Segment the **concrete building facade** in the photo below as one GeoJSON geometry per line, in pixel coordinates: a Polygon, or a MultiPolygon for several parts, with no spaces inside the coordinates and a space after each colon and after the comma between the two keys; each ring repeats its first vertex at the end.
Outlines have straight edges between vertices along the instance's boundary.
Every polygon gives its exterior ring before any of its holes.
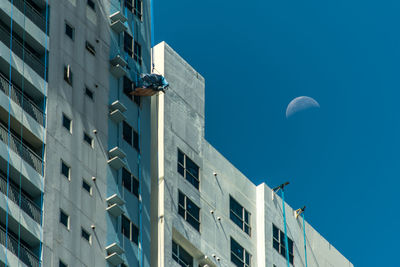
{"type": "Polygon", "coordinates": [[[0,6],[0,159],[0,266],[150,266],[150,98],[133,97],[130,93],[134,89],[141,73],[150,73],[151,31],[150,0],[2,0],[0,6]]]}
{"type": "MultiPolygon", "coordinates": [[[[158,95],[153,104],[154,116],[158,120],[153,125],[154,150],[158,151],[154,171],[153,192],[158,191],[158,205],[152,205],[153,216],[152,251],[152,266],[166,267],[179,266],[233,266],[282,267],[287,266],[282,205],[282,199],[265,184],[255,185],[238,170],[204,139],[205,79],[170,47],[164,41],[153,48],[155,71],[165,77],[170,85],[166,93],[158,95]]],[[[307,246],[307,264],[311,267],[350,267],[354,266],[306,222],[305,226],[307,246]]],[[[294,210],[286,204],[288,247],[291,266],[305,266],[304,239],[302,221],[294,217],[294,210]]]]}

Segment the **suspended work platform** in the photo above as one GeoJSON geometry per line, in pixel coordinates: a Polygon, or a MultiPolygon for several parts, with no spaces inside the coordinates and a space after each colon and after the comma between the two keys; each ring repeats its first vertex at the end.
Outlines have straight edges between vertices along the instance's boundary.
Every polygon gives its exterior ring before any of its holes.
{"type": "Polygon", "coordinates": [[[145,74],[141,76],[140,86],[136,87],[130,94],[132,95],[139,96],[151,96],[156,94],[159,92],[165,92],[165,91],[169,85],[168,83],[162,75],[154,74],[145,74]]]}

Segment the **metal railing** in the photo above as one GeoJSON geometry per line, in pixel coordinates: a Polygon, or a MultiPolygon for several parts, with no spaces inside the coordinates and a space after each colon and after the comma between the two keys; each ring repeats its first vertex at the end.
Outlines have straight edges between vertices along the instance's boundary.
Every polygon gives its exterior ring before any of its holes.
{"type": "Polygon", "coordinates": [[[33,7],[25,0],[9,0],[9,2],[12,2],[15,7],[16,7],[23,13],[44,32],[46,32],[46,17],[33,7]]]}
{"type": "MultiPolygon", "coordinates": [[[[40,157],[31,149],[22,142],[21,142],[20,138],[19,138],[12,133],[10,133],[10,148],[15,152],[38,172],[38,173],[42,175],[42,170],[43,166],[42,165],[43,161],[41,157],[40,157]]],[[[6,144],[8,144],[8,129],[2,124],[0,124],[0,140],[1,140],[6,144]]]]}
{"type": "Polygon", "coordinates": [[[44,126],[44,120],[45,116],[41,109],[30,99],[24,95],[20,89],[0,73],[0,90],[2,91],[8,96],[16,103],[27,113],[41,125],[44,126]],[[11,85],[10,89],[9,87],[10,83],[11,85]],[[9,92],[10,90],[10,94],[9,96],[9,92]]]}
{"type": "MultiPolygon", "coordinates": [[[[33,70],[43,78],[44,78],[45,74],[45,64],[35,55],[30,51],[23,46],[17,39],[13,37],[12,40],[12,52],[13,52],[19,57],[25,61],[33,70]]],[[[6,46],[10,48],[10,39],[11,35],[9,30],[7,28],[0,24],[0,39],[6,46]]]]}
{"type": "Polygon", "coordinates": [[[18,239],[8,233],[6,233],[6,229],[4,229],[1,225],[0,228],[0,244],[4,246],[7,246],[7,249],[15,255],[24,263],[29,267],[39,267],[40,265],[40,259],[28,248],[18,241],[18,239]]]}
{"type": "MultiPolygon", "coordinates": [[[[21,191],[21,195],[19,192],[20,190],[14,185],[10,183],[8,193],[8,198],[18,205],[20,205],[20,208],[34,220],[38,223],[41,224],[41,209],[27,196],[21,191]]],[[[0,175],[0,192],[1,192],[5,195],[7,195],[7,179],[1,172],[0,175]]]]}

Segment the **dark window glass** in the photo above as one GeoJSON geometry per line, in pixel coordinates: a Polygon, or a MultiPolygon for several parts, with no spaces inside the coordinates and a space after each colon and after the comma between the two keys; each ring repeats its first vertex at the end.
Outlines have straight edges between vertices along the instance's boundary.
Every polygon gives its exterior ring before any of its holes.
{"type": "Polygon", "coordinates": [[[72,26],[67,23],[65,23],[65,33],[70,39],[74,40],[74,36],[75,30],[72,26]]]}
{"type": "Polygon", "coordinates": [[[128,10],[132,12],[133,10],[133,0],[125,0],[125,5],[128,10]]]}
{"type": "Polygon", "coordinates": [[[133,83],[130,79],[125,76],[123,78],[123,91],[125,95],[131,99],[132,99],[133,96],[130,94],[133,90],[133,83]]]}
{"type": "Polygon", "coordinates": [[[126,189],[137,197],[139,197],[139,182],[129,171],[124,168],[122,168],[122,184],[126,189]]]}
{"type": "Polygon", "coordinates": [[[91,193],[91,187],[84,179],[82,182],[82,188],[88,192],[90,195],[91,193]]]}
{"type": "Polygon", "coordinates": [[[71,68],[68,64],[68,66],[64,66],[64,79],[68,84],[72,86],[73,82],[73,74],[71,70],[71,68]]]}
{"type": "Polygon", "coordinates": [[[198,231],[200,230],[200,208],[196,205],[185,195],[181,192],[179,190],[178,199],[178,214],[179,214],[191,225],[198,231]]]}
{"type": "Polygon", "coordinates": [[[91,146],[93,145],[93,140],[88,134],[84,133],[83,138],[84,141],[91,146]]]}
{"type": "Polygon", "coordinates": [[[192,267],[193,265],[193,257],[184,249],[173,240],[172,241],[172,257],[180,266],[184,267],[188,267],[188,266],[192,267]]]}
{"type": "Polygon", "coordinates": [[[251,234],[250,229],[251,231],[250,224],[250,213],[239,204],[235,199],[230,196],[230,219],[237,225],[245,232],[249,235],[251,234]]]}
{"type": "Polygon", "coordinates": [[[121,231],[123,235],[129,239],[130,239],[130,221],[126,216],[122,215],[121,224],[121,231]]]}
{"type": "Polygon", "coordinates": [[[69,131],[71,132],[71,119],[68,118],[68,117],[63,114],[62,122],[63,126],[64,127],[69,131]]]}
{"type": "Polygon", "coordinates": [[[70,167],[67,165],[62,161],[61,164],[61,174],[62,174],[67,178],[69,179],[70,177],[70,167]]]}
{"type": "Polygon", "coordinates": [[[87,4],[91,9],[95,10],[95,4],[93,0],[87,0],[87,4]]]}
{"type": "Polygon", "coordinates": [[[232,238],[231,239],[231,261],[235,266],[242,267],[246,267],[251,266],[251,255],[238,243],[232,238]]]}
{"type": "Polygon", "coordinates": [[[65,227],[69,228],[69,217],[66,213],[61,210],[60,211],[60,223],[64,225],[65,227]]]}
{"type": "Polygon", "coordinates": [[[89,242],[90,242],[90,235],[87,231],[82,228],[81,230],[81,234],[82,238],[83,238],[89,242]]]}
{"type": "Polygon", "coordinates": [[[126,216],[122,215],[121,226],[121,230],[122,234],[135,243],[138,244],[139,232],[139,228],[130,221],[126,216]]]}
{"type": "Polygon", "coordinates": [[[137,132],[135,131],[133,131],[133,147],[138,151],[140,151],[139,142],[139,136],[137,132]]]}
{"type": "Polygon", "coordinates": [[[134,45],[134,60],[140,64],[141,66],[142,62],[142,52],[141,45],[137,42],[135,40],[134,45]]]}
{"type": "Polygon", "coordinates": [[[139,106],[141,105],[141,97],[136,95],[134,96],[133,97],[134,103],[139,106]]]}
{"type": "Polygon", "coordinates": [[[94,92],[88,88],[86,86],[85,91],[85,95],[91,99],[93,100],[94,96],[94,92]]]}
{"type": "Polygon", "coordinates": [[[95,47],[90,43],[87,41],[86,42],[86,49],[93,55],[97,54],[96,53],[95,47]]]}
{"type": "Polygon", "coordinates": [[[179,173],[197,189],[199,189],[199,167],[188,157],[182,152],[178,149],[178,158],[177,169],[178,173],[179,173]]]}
{"type": "MultiPolygon", "coordinates": [[[[273,248],[280,254],[284,257],[286,258],[286,246],[285,235],[283,231],[282,231],[274,225],[272,225],[273,227],[273,248]]],[[[292,265],[294,261],[293,246],[293,240],[288,237],[287,239],[288,243],[289,257],[289,261],[292,265]]]]}
{"type": "Polygon", "coordinates": [[[142,5],[142,0],[134,0],[134,14],[140,19],[142,19],[142,9],[143,3],[142,5]]]}
{"type": "Polygon", "coordinates": [[[59,267],[67,267],[69,266],[60,260],[59,263],[59,267]]]}
{"type": "Polygon", "coordinates": [[[127,52],[130,57],[133,57],[133,40],[132,36],[131,36],[126,32],[124,32],[124,51],[127,52]]]}
{"type": "Polygon", "coordinates": [[[133,129],[132,128],[129,124],[124,121],[123,124],[123,138],[128,144],[132,145],[132,133],[133,129]]]}

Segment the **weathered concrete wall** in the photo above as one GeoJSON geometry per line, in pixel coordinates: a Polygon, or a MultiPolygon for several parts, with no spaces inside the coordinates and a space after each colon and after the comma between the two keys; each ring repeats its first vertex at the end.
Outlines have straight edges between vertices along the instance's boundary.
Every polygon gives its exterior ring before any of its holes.
{"type": "MultiPolygon", "coordinates": [[[[164,117],[157,126],[161,129],[157,142],[164,148],[159,150],[158,161],[159,188],[158,221],[159,246],[158,253],[158,266],[179,266],[172,258],[172,238],[183,247],[195,258],[194,266],[206,264],[210,266],[232,266],[230,251],[230,238],[234,239],[252,255],[252,266],[262,267],[286,266],[285,258],[275,251],[272,245],[272,222],[283,230],[282,206],[279,197],[272,201],[271,190],[264,184],[256,186],[248,179],[204,139],[204,126],[205,82],[203,77],[199,74],[170,47],[164,41],[154,48],[155,68],[165,76],[170,85],[169,90],[158,98],[160,104],[158,116],[164,117]],[[177,160],[178,148],[182,151],[200,167],[200,190],[198,190],[177,172],[177,160]],[[200,233],[196,230],[178,214],[178,189],[190,198],[200,209],[200,233]],[[230,219],[229,195],[237,200],[250,213],[251,237],[243,231],[230,219]]],[[[352,266],[347,260],[311,227],[307,223],[308,266],[333,266],[337,267],[352,266]]],[[[301,221],[295,219],[292,208],[286,205],[288,232],[288,236],[294,240],[294,266],[305,266],[304,261],[303,238],[301,221]]]]}

